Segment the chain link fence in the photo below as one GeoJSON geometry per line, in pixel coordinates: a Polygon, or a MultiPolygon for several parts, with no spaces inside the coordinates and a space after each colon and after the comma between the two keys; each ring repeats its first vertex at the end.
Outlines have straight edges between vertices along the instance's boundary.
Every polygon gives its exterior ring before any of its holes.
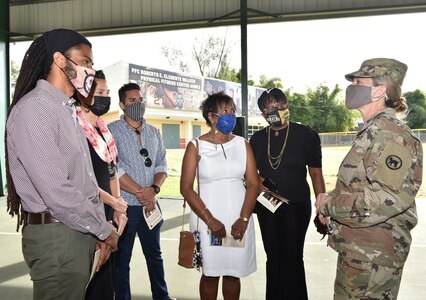
{"type": "MultiPolygon", "coordinates": [[[[335,147],[336,146],[350,146],[354,140],[356,136],[357,132],[335,132],[333,133],[320,133],[321,145],[324,147],[331,146],[335,147]]],[[[426,143],[426,129],[415,129],[413,131],[416,136],[422,143],[426,143]]]]}

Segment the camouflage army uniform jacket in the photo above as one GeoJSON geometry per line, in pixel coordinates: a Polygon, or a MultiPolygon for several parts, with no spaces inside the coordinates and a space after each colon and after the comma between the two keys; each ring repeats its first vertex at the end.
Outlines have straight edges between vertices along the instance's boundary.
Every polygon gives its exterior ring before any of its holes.
{"type": "Polygon", "coordinates": [[[330,193],[331,199],[323,204],[320,209],[324,215],[330,216],[332,230],[327,243],[341,255],[363,261],[391,267],[399,267],[403,266],[409,252],[411,240],[410,230],[416,226],[417,218],[415,196],[421,184],[422,176],[422,145],[409,128],[395,116],[395,110],[390,107],[377,113],[370,118],[359,131],[351,149],[341,164],[335,189],[330,193]]]}

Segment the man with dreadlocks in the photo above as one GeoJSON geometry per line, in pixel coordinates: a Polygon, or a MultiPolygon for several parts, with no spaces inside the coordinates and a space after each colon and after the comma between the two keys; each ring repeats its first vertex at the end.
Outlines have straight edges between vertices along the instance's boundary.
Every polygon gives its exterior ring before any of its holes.
{"type": "Polygon", "coordinates": [[[30,269],[30,275],[33,282],[33,299],[82,299],[89,276],[95,248],[100,249],[100,258],[97,269],[108,259],[111,252],[116,250],[118,236],[112,225],[105,220],[103,203],[99,198],[98,186],[95,177],[85,136],[76,119],[73,95],[77,92],[86,99],[91,99],[90,93],[94,75],[91,45],[87,39],[75,31],[64,29],[54,29],[35,39],[25,54],[8,115],[6,129],[6,165],[8,196],[8,211],[13,216],[18,215],[18,231],[20,225],[24,224],[22,244],[24,258],[30,269]]]}

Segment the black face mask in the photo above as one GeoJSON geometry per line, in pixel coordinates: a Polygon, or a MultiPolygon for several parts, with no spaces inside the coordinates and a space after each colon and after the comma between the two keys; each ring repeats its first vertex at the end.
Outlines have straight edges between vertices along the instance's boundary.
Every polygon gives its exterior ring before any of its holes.
{"type": "Polygon", "coordinates": [[[108,112],[110,108],[111,99],[110,97],[102,96],[94,96],[94,101],[93,105],[89,107],[92,113],[98,116],[101,116],[108,112]]]}

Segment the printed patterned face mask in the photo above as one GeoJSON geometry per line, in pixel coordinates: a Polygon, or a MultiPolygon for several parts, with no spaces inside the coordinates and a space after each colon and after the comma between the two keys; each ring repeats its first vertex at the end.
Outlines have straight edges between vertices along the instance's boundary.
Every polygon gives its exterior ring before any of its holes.
{"type": "Polygon", "coordinates": [[[69,74],[66,73],[71,83],[74,87],[84,98],[88,98],[94,81],[95,70],[88,68],[80,66],[74,62],[74,61],[69,58],[65,56],[67,60],[71,62],[75,65],[74,68],[75,68],[74,72],[68,72],[69,74]]]}
{"type": "Polygon", "coordinates": [[[145,102],[143,101],[139,101],[141,102],[137,102],[125,106],[125,112],[127,113],[128,117],[135,121],[141,121],[143,118],[145,111],[145,102]]]}
{"type": "Polygon", "coordinates": [[[214,114],[218,116],[218,121],[216,124],[216,128],[224,134],[226,135],[230,134],[235,127],[236,123],[236,115],[234,114],[224,114],[222,115],[218,114],[214,114]]]}
{"type": "Polygon", "coordinates": [[[268,123],[272,126],[275,127],[279,127],[285,124],[289,121],[290,113],[288,108],[286,109],[278,109],[269,113],[265,114],[265,118],[268,123]]]}

